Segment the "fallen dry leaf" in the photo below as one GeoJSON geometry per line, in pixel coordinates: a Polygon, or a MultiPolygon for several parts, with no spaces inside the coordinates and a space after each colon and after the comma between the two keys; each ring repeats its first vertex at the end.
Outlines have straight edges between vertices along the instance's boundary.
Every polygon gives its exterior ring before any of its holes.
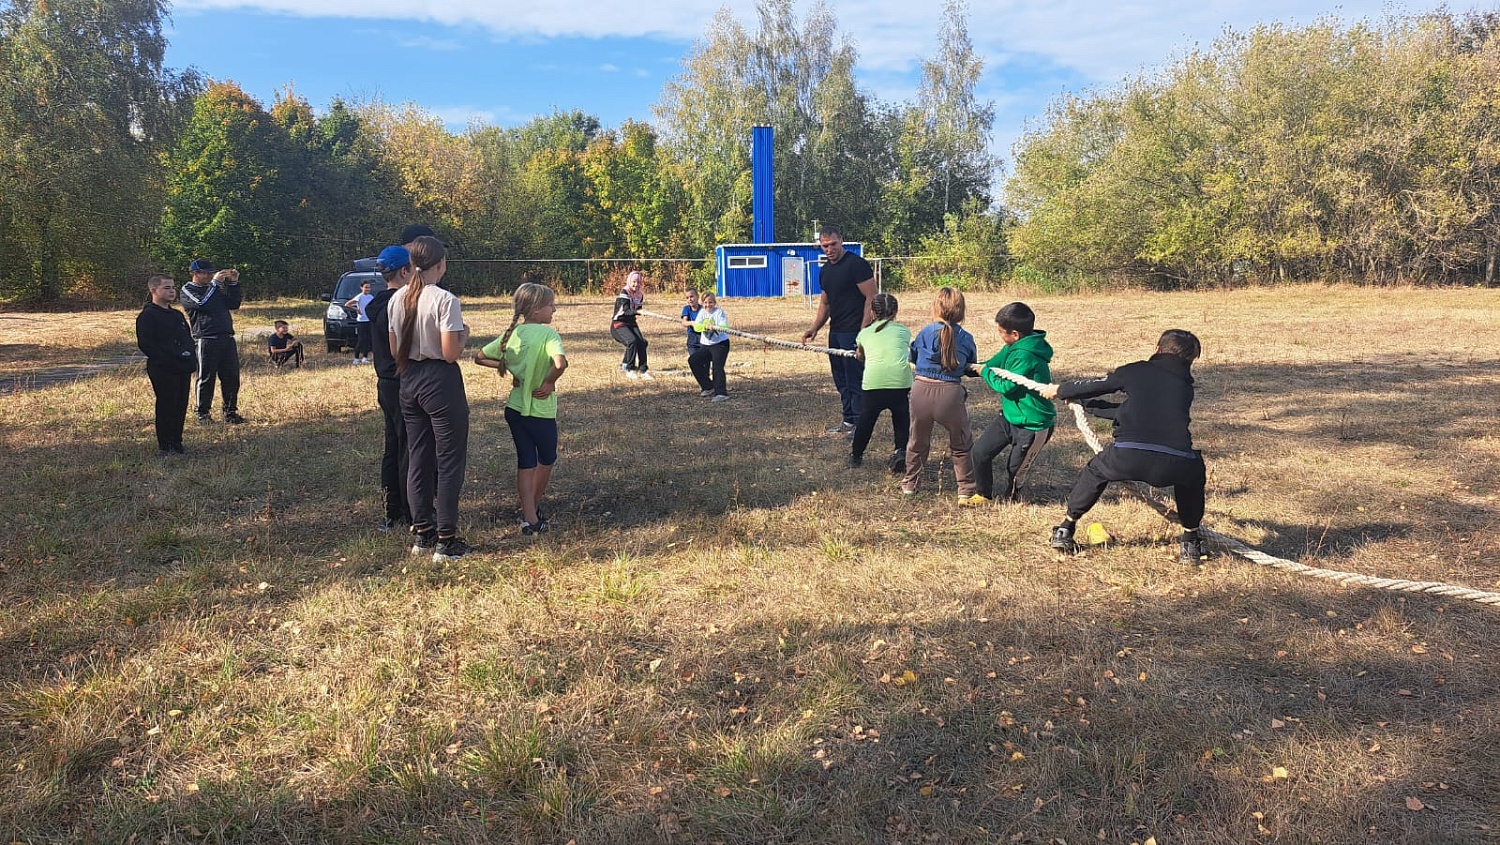
{"type": "Polygon", "coordinates": [[[1405,805],[1407,809],[1416,812],[1426,809],[1426,805],[1419,799],[1409,795],[1405,800],[1405,805]]]}

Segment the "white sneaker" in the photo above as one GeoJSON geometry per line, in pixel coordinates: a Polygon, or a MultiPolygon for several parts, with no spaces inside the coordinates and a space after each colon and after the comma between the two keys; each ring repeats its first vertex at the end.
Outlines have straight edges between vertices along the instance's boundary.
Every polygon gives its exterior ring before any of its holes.
{"type": "Polygon", "coordinates": [[[712,389],[704,389],[700,391],[699,396],[705,398],[710,397],[714,395],[712,389]]]}
{"type": "Polygon", "coordinates": [[[727,395],[723,394],[719,394],[713,396],[711,401],[716,403],[728,401],[731,398],[727,395]]]}
{"type": "Polygon", "coordinates": [[[639,378],[639,376],[637,372],[633,370],[625,370],[626,377],[632,380],[635,380],[639,378]]]}
{"type": "Polygon", "coordinates": [[[654,378],[649,371],[644,371],[644,370],[639,373],[639,379],[649,381],[654,381],[654,378]]]}

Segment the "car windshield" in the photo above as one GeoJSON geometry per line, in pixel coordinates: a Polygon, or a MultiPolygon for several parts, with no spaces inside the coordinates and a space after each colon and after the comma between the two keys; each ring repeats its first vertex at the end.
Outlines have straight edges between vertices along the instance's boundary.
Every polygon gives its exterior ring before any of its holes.
{"type": "Polygon", "coordinates": [[[361,284],[367,281],[372,283],[372,293],[376,292],[385,286],[385,280],[377,273],[350,273],[341,277],[337,285],[333,298],[335,302],[342,303],[347,301],[360,293],[361,284]]]}

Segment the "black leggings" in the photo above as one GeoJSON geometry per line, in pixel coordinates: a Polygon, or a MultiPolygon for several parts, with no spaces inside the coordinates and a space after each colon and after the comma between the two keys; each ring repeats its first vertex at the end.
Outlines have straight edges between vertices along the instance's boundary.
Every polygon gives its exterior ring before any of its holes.
{"type": "Polygon", "coordinates": [[[1126,480],[1143,482],[1155,487],[1173,487],[1181,527],[1192,531],[1200,526],[1205,508],[1206,467],[1201,457],[1192,459],[1146,450],[1117,448],[1112,445],[1092,458],[1076,482],[1067,498],[1068,517],[1075,521],[1096,504],[1109,482],[1126,480]]]}
{"type": "Polygon", "coordinates": [[[872,437],[875,424],[883,410],[890,410],[893,433],[894,450],[904,454],[909,439],[910,419],[910,388],[864,390],[857,424],[855,428],[852,446],[852,457],[862,457],[872,437]]]}
{"type": "Polygon", "coordinates": [[[637,326],[622,325],[611,329],[611,337],[625,347],[621,365],[627,369],[643,372],[648,371],[647,354],[648,342],[637,326]]]}

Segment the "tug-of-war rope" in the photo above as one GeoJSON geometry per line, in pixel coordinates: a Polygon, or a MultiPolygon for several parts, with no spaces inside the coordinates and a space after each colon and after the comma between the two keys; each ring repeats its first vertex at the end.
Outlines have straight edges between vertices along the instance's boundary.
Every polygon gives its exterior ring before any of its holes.
{"type": "MultiPolygon", "coordinates": [[[[796,350],[809,351],[832,356],[845,357],[857,357],[855,351],[818,346],[807,345],[742,331],[727,327],[714,326],[714,331],[758,341],[768,345],[796,350]]],[[[642,310],[636,312],[640,315],[671,322],[679,322],[681,318],[648,311],[642,310]]]]}
{"type": "MultiPolygon", "coordinates": [[[[1492,606],[1500,606],[1500,594],[1435,582],[1425,582],[1376,577],[1355,573],[1318,568],[1273,556],[1245,544],[1234,538],[1200,525],[1199,533],[1225,550],[1257,565],[1345,584],[1398,592],[1421,593],[1462,599],[1492,606]]],[[[1102,452],[1104,448],[1090,427],[1083,406],[1069,402],[1077,427],[1094,453],[1102,452]]],[[[1169,510],[1168,506],[1156,497],[1149,486],[1138,482],[1126,482],[1125,487],[1165,517],[1169,510]]],[[[1000,368],[989,368],[997,376],[1039,392],[1045,385],[1000,368]]]]}
{"type": "MultiPolygon", "coordinates": [[[[1462,599],[1500,608],[1500,594],[1442,583],[1386,578],[1314,567],[1270,555],[1214,530],[1200,525],[1198,533],[1226,551],[1257,565],[1343,584],[1397,592],[1418,593],[1462,599]]],[[[807,345],[723,327],[717,331],[784,348],[848,357],[856,357],[854,351],[807,345]]],[[[1077,427],[1094,454],[1105,449],[1090,427],[1083,406],[1069,402],[1077,427]]],[[[1149,486],[1138,482],[1125,482],[1124,486],[1148,505],[1166,517],[1170,511],[1169,506],[1155,495],[1149,486]]],[[[987,368],[999,377],[1039,392],[1045,385],[1015,373],[999,368],[987,368]]],[[[639,310],[640,315],[679,323],[680,318],[639,310]]]]}

